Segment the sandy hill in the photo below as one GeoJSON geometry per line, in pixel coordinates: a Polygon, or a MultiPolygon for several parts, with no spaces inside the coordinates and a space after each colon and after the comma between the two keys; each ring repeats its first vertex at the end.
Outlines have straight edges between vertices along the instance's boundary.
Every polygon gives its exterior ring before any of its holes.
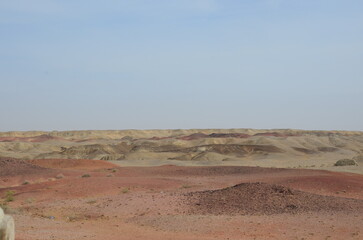
{"type": "Polygon", "coordinates": [[[363,157],[363,132],[343,131],[309,131],[285,129],[281,130],[231,129],[203,129],[183,130],[116,130],[94,131],[61,131],[43,132],[39,131],[25,132],[0,132],[0,157],[8,157],[24,159],[89,159],[113,161],[123,166],[138,165],[142,166],[170,164],[177,165],[234,165],[303,168],[314,168],[356,172],[362,173],[363,157]],[[334,167],[334,163],[340,159],[352,159],[356,159],[357,165],[353,166],[334,167]]]}

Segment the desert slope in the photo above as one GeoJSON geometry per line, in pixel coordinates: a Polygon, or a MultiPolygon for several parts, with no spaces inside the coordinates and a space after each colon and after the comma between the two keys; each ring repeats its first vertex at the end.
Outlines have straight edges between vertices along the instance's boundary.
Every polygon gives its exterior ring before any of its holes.
{"type": "Polygon", "coordinates": [[[184,130],[116,130],[94,131],[61,131],[43,132],[39,131],[25,132],[0,132],[0,157],[8,157],[24,159],[88,159],[112,161],[122,166],[139,166],[171,164],[176,165],[229,165],[275,167],[306,168],[315,168],[362,173],[363,157],[363,132],[341,131],[309,131],[284,129],[280,130],[232,129],[200,129],[184,130]],[[351,159],[356,158],[357,166],[334,167],[334,163],[340,159],[351,159]]]}

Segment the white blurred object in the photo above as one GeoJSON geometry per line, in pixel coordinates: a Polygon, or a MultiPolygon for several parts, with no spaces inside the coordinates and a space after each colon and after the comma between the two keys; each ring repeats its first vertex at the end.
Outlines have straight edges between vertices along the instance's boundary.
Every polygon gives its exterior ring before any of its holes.
{"type": "Polygon", "coordinates": [[[0,207],[0,240],[14,240],[15,238],[15,226],[14,221],[12,217],[8,215],[5,215],[2,209],[0,207]]]}

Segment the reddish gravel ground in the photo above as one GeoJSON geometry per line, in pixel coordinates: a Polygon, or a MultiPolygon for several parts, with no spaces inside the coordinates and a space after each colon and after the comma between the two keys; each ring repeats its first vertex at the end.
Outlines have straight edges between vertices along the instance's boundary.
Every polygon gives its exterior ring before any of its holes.
{"type": "Polygon", "coordinates": [[[0,175],[1,177],[8,176],[16,176],[28,174],[43,174],[41,173],[48,170],[46,169],[36,165],[31,164],[23,160],[12,158],[4,158],[0,157],[0,175]]]}
{"type": "Polygon", "coordinates": [[[279,185],[263,183],[244,183],[218,190],[210,190],[198,192],[194,192],[186,194],[187,198],[187,202],[191,207],[189,214],[236,215],[269,215],[274,214],[289,213],[293,214],[307,212],[334,212],[343,211],[348,212],[359,211],[363,212],[363,200],[318,195],[295,190],[279,185]]]}
{"type": "Polygon", "coordinates": [[[8,210],[15,217],[17,240],[54,239],[108,239],[112,240],[125,239],[274,239],[363,239],[363,176],[359,175],[321,171],[286,169],[275,169],[244,167],[181,167],[173,166],[151,167],[133,167],[121,168],[102,161],[95,164],[88,160],[82,160],[76,163],[72,160],[39,160],[29,163],[15,159],[12,164],[20,169],[7,168],[12,174],[0,174],[0,196],[4,197],[7,190],[15,191],[14,201],[7,203],[8,210]],[[31,179],[29,184],[20,183],[20,179],[31,179]]]}
{"type": "Polygon", "coordinates": [[[46,168],[59,169],[63,169],[84,170],[94,170],[106,168],[112,168],[116,167],[115,165],[107,162],[97,160],[79,159],[36,159],[34,160],[29,160],[28,163],[46,168]]]}

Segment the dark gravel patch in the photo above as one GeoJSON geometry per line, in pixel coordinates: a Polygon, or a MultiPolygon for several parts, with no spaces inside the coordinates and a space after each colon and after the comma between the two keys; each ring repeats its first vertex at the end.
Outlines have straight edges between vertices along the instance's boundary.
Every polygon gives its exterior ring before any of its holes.
{"type": "Polygon", "coordinates": [[[28,174],[37,174],[46,171],[51,171],[51,170],[27,163],[26,161],[20,159],[10,158],[0,157],[0,177],[5,176],[12,176],[28,174]]]}
{"type": "Polygon", "coordinates": [[[283,186],[257,182],[259,183],[244,183],[218,190],[212,190],[188,193],[186,195],[186,202],[189,207],[189,214],[216,215],[267,215],[287,213],[295,213],[325,211],[358,211],[363,212],[363,200],[359,200],[353,199],[325,196],[294,190],[283,186]]]}

